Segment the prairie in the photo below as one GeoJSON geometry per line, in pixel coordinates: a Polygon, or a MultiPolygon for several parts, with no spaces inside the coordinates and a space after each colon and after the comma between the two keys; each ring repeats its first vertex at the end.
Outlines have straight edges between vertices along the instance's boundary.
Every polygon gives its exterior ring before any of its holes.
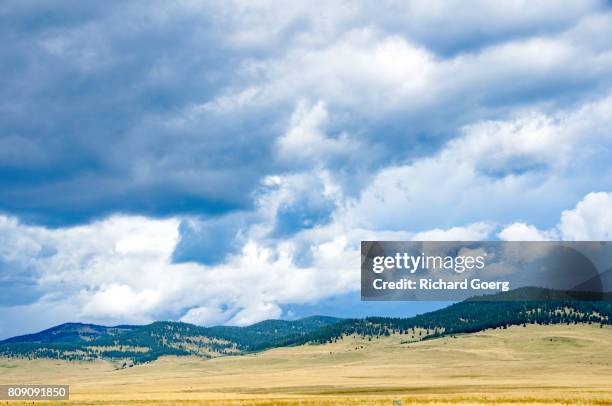
{"type": "Polygon", "coordinates": [[[330,344],[277,348],[254,354],[206,359],[191,357],[165,357],[150,363],[122,369],[107,361],[72,362],[43,359],[30,360],[11,358],[0,358],[0,384],[70,384],[71,400],[46,404],[93,405],[373,405],[414,404],[531,404],[612,404],[612,326],[572,325],[536,326],[531,325],[414,342],[407,340],[404,334],[370,340],[351,336],[330,344]]]}

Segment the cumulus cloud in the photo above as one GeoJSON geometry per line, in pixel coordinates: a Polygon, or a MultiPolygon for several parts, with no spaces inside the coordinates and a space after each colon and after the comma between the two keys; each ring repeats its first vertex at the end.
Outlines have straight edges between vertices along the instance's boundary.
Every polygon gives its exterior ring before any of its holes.
{"type": "Polygon", "coordinates": [[[454,227],[445,230],[441,229],[435,229],[416,233],[412,239],[416,241],[475,241],[486,240],[494,228],[493,224],[481,223],[475,223],[464,227],[454,227]]]}
{"type": "MultiPolygon", "coordinates": [[[[346,243],[342,238],[313,246],[315,260],[311,267],[298,268],[292,258],[294,248],[290,241],[277,246],[267,247],[249,240],[240,251],[218,266],[210,267],[193,262],[173,263],[172,255],[178,243],[179,219],[157,220],[125,216],[110,218],[90,225],[55,229],[24,225],[12,218],[0,217],[0,235],[5,243],[0,256],[3,262],[21,265],[20,272],[29,272],[32,283],[39,289],[39,295],[25,303],[6,303],[1,312],[14,322],[12,327],[4,326],[3,337],[22,328],[17,316],[44,304],[50,308],[68,309],[76,320],[111,323],[144,322],[162,318],[180,318],[205,324],[217,323],[246,324],[281,315],[280,305],[284,303],[305,302],[356,289],[358,281],[357,264],[344,260],[338,255],[346,250],[346,243]]],[[[45,318],[41,318],[41,328],[46,324],[45,318]]],[[[19,298],[16,291],[11,297],[19,298]]]]}
{"type": "Polygon", "coordinates": [[[504,228],[499,234],[500,239],[511,241],[543,241],[559,239],[570,241],[609,241],[612,237],[612,192],[594,192],[588,194],[578,203],[574,209],[564,210],[561,214],[560,222],[553,228],[548,230],[540,230],[536,226],[523,223],[514,223],[504,228]]]}
{"type": "Polygon", "coordinates": [[[481,121],[463,127],[461,135],[450,141],[435,154],[415,159],[405,165],[391,165],[379,171],[342,215],[362,226],[367,225],[383,229],[406,229],[415,230],[431,228],[432,222],[446,228],[459,224],[488,220],[504,223],[515,221],[517,214],[525,219],[541,222],[555,222],[559,212],[573,204],[595,188],[610,185],[610,164],[606,151],[612,147],[612,139],[609,132],[612,107],[612,98],[607,96],[572,110],[562,110],[549,115],[534,111],[520,112],[509,120],[481,121]]]}
{"type": "Polygon", "coordinates": [[[199,306],[189,309],[180,319],[181,321],[199,325],[207,325],[205,324],[219,325],[228,321],[231,317],[231,311],[229,315],[228,312],[220,307],[206,306],[199,306]]]}
{"type": "Polygon", "coordinates": [[[600,193],[590,193],[572,210],[567,210],[562,213],[561,221],[558,227],[563,238],[569,240],[612,240],[612,193],[598,192],[600,193]]]}
{"type": "Polygon", "coordinates": [[[5,6],[0,15],[3,47],[0,89],[0,209],[34,223],[61,225],[84,223],[119,212],[157,216],[190,215],[221,216],[237,211],[252,210],[257,187],[265,178],[314,166],[334,170],[348,192],[358,195],[370,172],[432,152],[455,136],[459,127],[491,118],[505,118],[519,108],[538,106],[548,109],[566,108],[569,101],[584,101],[611,85],[610,11],[605,1],[568,1],[561,9],[554,1],[515,1],[502,4],[479,0],[469,7],[453,2],[361,2],[353,4],[330,2],[284,4],[277,2],[131,2],[101,7],[59,1],[5,6]]]}
{"type": "Polygon", "coordinates": [[[516,222],[506,227],[498,233],[498,237],[502,240],[507,241],[546,241],[555,240],[558,238],[558,234],[553,230],[540,230],[535,226],[519,222],[516,222]]]}
{"type": "MultiPolygon", "coordinates": [[[[371,238],[386,238],[385,234],[364,230],[344,229],[334,222],[300,232],[292,238],[272,238],[256,241],[252,238],[262,232],[256,226],[240,250],[219,263],[209,266],[194,262],[173,263],[172,256],[179,242],[180,219],[153,220],[141,217],[122,216],[111,218],[84,226],[51,229],[21,224],[13,218],[0,217],[0,235],[4,243],[0,258],[4,262],[21,264],[20,272],[29,273],[31,284],[37,286],[38,296],[16,303],[3,303],[0,311],[12,324],[2,326],[1,336],[23,332],[32,327],[32,321],[20,321],[20,315],[31,313],[42,306],[50,309],[49,316],[41,317],[35,328],[42,328],[57,318],[103,323],[144,323],[159,319],[171,318],[205,325],[218,324],[243,325],[283,316],[282,306],[289,304],[306,304],[359,290],[359,240],[369,233],[371,238]],[[309,261],[300,263],[301,250],[308,250],[309,261]]],[[[411,239],[477,239],[486,237],[491,227],[483,223],[410,235],[411,239]]]]}
{"type": "Polygon", "coordinates": [[[361,149],[358,140],[349,140],[347,134],[341,134],[335,138],[328,137],[325,131],[329,115],[324,103],[320,101],[312,105],[302,100],[293,112],[287,132],[278,139],[278,150],[279,160],[294,166],[298,163],[303,163],[310,167],[324,167],[327,163],[340,157],[357,153],[361,149]]]}

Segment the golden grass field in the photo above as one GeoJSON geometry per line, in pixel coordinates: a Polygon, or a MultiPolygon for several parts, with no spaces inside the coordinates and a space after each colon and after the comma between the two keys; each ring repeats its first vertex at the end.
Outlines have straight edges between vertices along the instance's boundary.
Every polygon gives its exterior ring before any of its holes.
{"type": "Polygon", "coordinates": [[[275,349],[252,355],[224,357],[207,360],[192,358],[164,358],[152,363],[125,369],[116,369],[114,365],[104,361],[72,363],[50,360],[32,360],[0,359],[0,383],[55,384],[71,384],[71,400],[52,404],[89,405],[392,405],[394,400],[400,400],[402,405],[423,404],[484,404],[507,405],[528,404],[612,404],[612,327],[577,325],[512,327],[506,330],[491,330],[457,337],[407,343],[406,336],[395,336],[372,341],[348,337],[338,343],[275,349]]]}

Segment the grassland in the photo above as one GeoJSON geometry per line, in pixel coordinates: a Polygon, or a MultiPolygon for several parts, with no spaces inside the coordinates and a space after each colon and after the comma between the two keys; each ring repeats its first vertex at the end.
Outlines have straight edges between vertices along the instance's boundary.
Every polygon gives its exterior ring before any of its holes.
{"type": "Polygon", "coordinates": [[[43,360],[0,359],[0,383],[54,383],[71,385],[71,400],[65,404],[94,405],[166,405],[393,405],[392,400],[401,400],[403,404],[612,404],[612,328],[586,325],[518,327],[418,342],[406,342],[406,336],[392,336],[370,341],[360,338],[349,337],[332,344],[279,348],[245,356],[230,356],[207,360],[189,357],[166,357],[151,363],[123,369],[104,361],[74,362],[43,360]]]}

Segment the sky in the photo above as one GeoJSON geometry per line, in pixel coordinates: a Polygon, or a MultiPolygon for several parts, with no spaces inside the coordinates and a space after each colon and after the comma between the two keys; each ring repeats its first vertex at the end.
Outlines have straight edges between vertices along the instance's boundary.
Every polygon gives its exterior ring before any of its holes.
{"type": "Polygon", "coordinates": [[[612,232],[612,3],[604,1],[477,1],[175,1],[139,1],[113,2],[8,0],[0,4],[0,339],[70,321],[110,324],[147,323],[156,320],[177,320],[204,325],[245,325],[271,318],[291,319],[318,313],[350,318],[371,315],[407,316],[439,307],[444,303],[361,303],[359,298],[360,240],[611,240],[612,232]]]}

